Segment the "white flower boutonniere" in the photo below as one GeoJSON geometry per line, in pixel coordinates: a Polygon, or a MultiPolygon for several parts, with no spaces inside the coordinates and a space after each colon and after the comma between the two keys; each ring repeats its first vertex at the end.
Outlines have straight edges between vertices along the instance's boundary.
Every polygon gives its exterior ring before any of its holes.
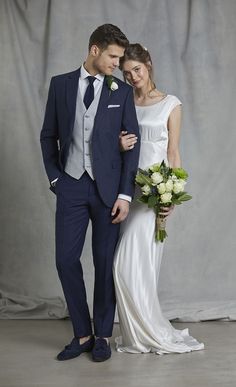
{"type": "Polygon", "coordinates": [[[114,81],[113,80],[110,86],[110,88],[113,92],[114,91],[118,89],[118,84],[114,81]]]}
{"type": "Polygon", "coordinates": [[[117,84],[112,76],[107,76],[106,78],[108,87],[110,91],[111,94],[111,91],[114,91],[118,89],[118,84],[117,84]]]}

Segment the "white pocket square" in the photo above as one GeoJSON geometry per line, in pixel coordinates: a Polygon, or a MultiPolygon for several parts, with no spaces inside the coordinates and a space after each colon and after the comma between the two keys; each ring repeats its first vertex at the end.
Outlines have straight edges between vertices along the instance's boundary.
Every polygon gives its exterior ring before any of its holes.
{"type": "Polygon", "coordinates": [[[120,105],[108,105],[108,108],[116,108],[120,107],[120,105]]]}

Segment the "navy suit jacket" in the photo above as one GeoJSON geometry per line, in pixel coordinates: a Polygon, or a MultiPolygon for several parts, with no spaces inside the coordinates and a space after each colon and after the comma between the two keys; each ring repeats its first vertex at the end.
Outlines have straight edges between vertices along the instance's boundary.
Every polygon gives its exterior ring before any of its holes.
{"type": "MultiPolygon", "coordinates": [[[[102,89],[94,124],[92,139],[92,162],[93,172],[101,199],[107,206],[112,207],[119,193],[125,194],[132,197],[134,192],[134,181],[138,163],[140,144],[139,130],[134,103],[132,88],[117,78],[114,79],[118,86],[117,90],[111,91],[108,86],[106,76],[103,83],[102,89]],[[125,152],[120,152],[119,141],[119,135],[121,130],[125,130],[129,133],[133,133],[138,137],[138,141],[132,150],[125,152]],[[119,107],[113,108],[108,108],[109,105],[119,105],[119,107]]],[[[45,168],[50,182],[57,178],[64,170],[67,159],[73,131],[76,109],[76,103],[80,69],[72,72],[56,76],[51,79],[44,121],[40,138],[43,157],[45,168]]]]}

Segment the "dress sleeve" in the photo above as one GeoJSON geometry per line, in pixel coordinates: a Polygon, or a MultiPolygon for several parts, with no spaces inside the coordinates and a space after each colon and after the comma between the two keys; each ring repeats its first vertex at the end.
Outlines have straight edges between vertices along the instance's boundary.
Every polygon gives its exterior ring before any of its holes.
{"type": "Polygon", "coordinates": [[[182,105],[182,103],[176,96],[172,95],[169,97],[171,97],[170,99],[168,113],[168,118],[170,114],[175,107],[179,105],[182,105]]]}

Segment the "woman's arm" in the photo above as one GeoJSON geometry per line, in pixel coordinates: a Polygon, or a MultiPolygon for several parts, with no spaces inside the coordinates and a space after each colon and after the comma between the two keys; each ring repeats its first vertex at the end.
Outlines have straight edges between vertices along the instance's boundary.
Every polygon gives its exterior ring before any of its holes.
{"type": "MultiPolygon", "coordinates": [[[[181,123],[181,118],[182,114],[181,107],[182,106],[178,105],[172,111],[169,117],[167,125],[169,133],[168,147],[167,152],[167,156],[170,168],[171,167],[176,168],[181,167],[181,162],[179,150],[180,131],[181,123]]],[[[173,211],[174,207],[173,205],[169,207],[162,207],[160,213],[164,218],[167,218],[173,211]]]]}
{"type": "Polygon", "coordinates": [[[181,167],[181,160],[179,150],[180,130],[181,124],[182,112],[181,105],[179,105],[174,108],[170,114],[167,125],[169,133],[168,147],[167,152],[167,156],[170,167],[176,168],[181,167]]]}

